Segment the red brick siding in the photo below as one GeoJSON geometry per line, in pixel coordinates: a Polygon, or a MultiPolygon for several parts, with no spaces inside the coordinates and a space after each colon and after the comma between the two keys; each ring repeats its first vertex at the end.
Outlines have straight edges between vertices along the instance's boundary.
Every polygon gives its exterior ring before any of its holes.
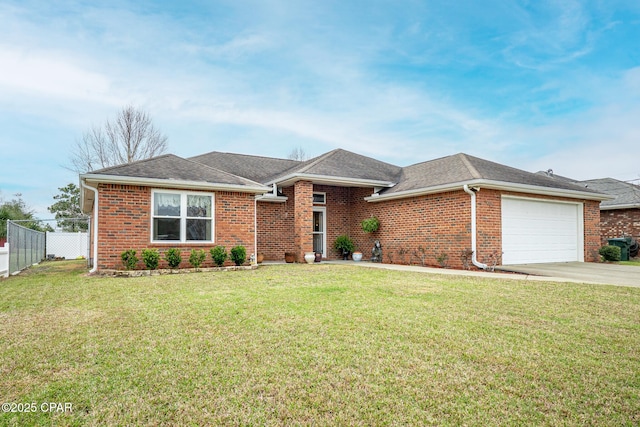
{"type": "MultiPolygon", "coordinates": [[[[370,203],[364,201],[354,206],[354,217],[351,229],[352,236],[366,258],[370,258],[373,245],[375,239],[382,241],[383,261],[399,264],[422,264],[432,266],[439,265],[436,259],[442,252],[448,255],[448,266],[462,268],[462,262],[459,255],[466,248],[470,248],[470,206],[469,197],[466,193],[459,191],[382,202],[370,203]],[[362,231],[360,221],[374,214],[380,221],[380,227],[378,231],[369,234],[362,231]]],[[[358,191],[361,196],[370,195],[372,189],[358,191]]]]}
{"type": "MultiPolygon", "coordinates": [[[[339,259],[341,255],[333,250],[333,243],[338,235],[347,234],[353,239],[356,246],[364,255],[364,259],[369,259],[375,239],[380,240],[383,246],[384,262],[438,266],[437,256],[445,252],[448,256],[447,264],[451,267],[458,268],[463,267],[462,252],[471,248],[471,232],[470,227],[471,197],[462,190],[404,199],[372,203],[363,200],[373,193],[373,188],[351,188],[314,185],[313,191],[326,193],[327,239],[327,258],[339,259]],[[381,223],[379,231],[370,234],[362,231],[359,222],[372,215],[377,216],[381,223]]],[[[497,190],[482,189],[477,194],[477,261],[492,265],[496,256],[500,265],[502,252],[501,203],[502,194],[541,199],[576,201],[555,197],[502,192],[497,190]]],[[[273,253],[277,255],[274,259],[282,259],[283,251],[295,249],[295,238],[292,228],[296,226],[293,220],[296,205],[293,187],[283,189],[289,200],[284,204],[260,203],[259,217],[266,216],[259,219],[259,249],[267,254],[273,253]],[[263,231],[271,223],[271,231],[263,231]]],[[[597,251],[600,245],[598,201],[578,201],[584,203],[584,225],[585,261],[598,261],[597,251]]],[[[309,206],[305,205],[308,217],[312,217],[309,206]]],[[[304,198],[311,201],[311,195],[305,192],[304,198]]]]}
{"type": "Polygon", "coordinates": [[[297,181],[294,186],[294,251],[296,254],[296,261],[303,262],[305,252],[313,252],[313,215],[312,211],[313,201],[313,183],[306,181],[297,181]]]}
{"type": "Polygon", "coordinates": [[[295,248],[294,235],[294,202],[295,198],[293,187],[287,187],[282,190],[284,195],[289,198],[285,203],[263,202],[258,202],[257,232],[258,244],[258,252],[264,255],[265,260],[275,260],[280,261],[284,260],[284,252],[294,252],[295,248]]]}
{"type": "Polygon", "coordinates": [[[252,194],[229,192],[215,192],[214,244],[173,243],[151,243],[151,188],[142,186],[99,184],[98,269],[122,269],[120,254],[127,249],[135,249],[140,260],[137,268],[144,268],[141,257],[144,248],[159,248],[161,255],[160,269],[168,266],[163,258],[166,250],[173,247],[181,249],[182,259],[181,268],[191,267],[188,261],[191,249],[204,249],[207,253],[207,258],[203,267],[214,266],[207,251],[215,245],[224,245],[228,251],[234,246],[241,245],[246,247],[248,257],[255,252],[254,243],[254,212],[255,200],[252,194]]]}
{"type": "Polygon", "coordinates": [[[585,262],[600,262],[600,256],[598,252],[601,245],[601,214],[599,206],[601,202],[595,201],[584,201],[584,258],[585,262]]]}
{"type": "Polygon", "coordinates": [[[637,240],[640,240],[640,207],[633,209],[626,209],[606,210],[600,211],[601,229],[601,244],[604,245],[608,244],[607,239],[614,238],[626,237],[630,236],[637,240]]]}

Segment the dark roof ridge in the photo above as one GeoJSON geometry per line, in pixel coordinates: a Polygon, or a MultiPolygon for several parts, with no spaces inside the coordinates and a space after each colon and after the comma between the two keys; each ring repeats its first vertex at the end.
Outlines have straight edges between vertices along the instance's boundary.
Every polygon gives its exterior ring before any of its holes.
{"type": "Polygon", "coordinates": [[[260,155],[244,154],[242,153],[226,152],[215,150],[208,152],[189,157],[189,159],[200,157],[203,157],[207,155],[214,154],[222,154],[238,156],[242,156],[256,158],[260,158],[272,160],[279,160],[290,161],[294,162],[303,163],[302,161],[291,159],[276,157],[260,155]]]}

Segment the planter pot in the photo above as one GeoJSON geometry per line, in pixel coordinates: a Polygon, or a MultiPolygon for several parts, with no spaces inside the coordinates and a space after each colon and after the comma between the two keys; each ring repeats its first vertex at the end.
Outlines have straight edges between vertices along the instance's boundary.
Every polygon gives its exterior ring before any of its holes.
{"type": "Polygon", "coordinates": [[[295,253],[287,252],[285,252],[285,261],[288,263],[293,263],[295,260],[295,253]]]}
{"type": "Polygon", "coordinates": [[[264,254],[260,253],[257,256],[257,263],[262,263],[264,260],[264,254]]]}
{"type": "Polygon", "coordinates": [[[315,260],[315,253],[311,252],[307,252],[304,256],[305,261],[309,264],[312,264],[315,260]]]}
{"type": "Polygon", "coordinates": [[[314,262],[321,262],[322,260],[322,253],[316,252],[315,254],[315,258],[314,262]]]}
{"type": "Polygon", "coordinates": [[[360,252],[354,252],[352,255],[352,257],[353,261],[358,262],[362,260],[362,258],[363,254],[360,252]]]}

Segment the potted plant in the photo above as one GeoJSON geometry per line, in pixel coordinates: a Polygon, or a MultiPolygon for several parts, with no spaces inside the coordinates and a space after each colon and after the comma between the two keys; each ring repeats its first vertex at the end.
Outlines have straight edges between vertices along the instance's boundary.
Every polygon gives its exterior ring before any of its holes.
{"type": "Polygon", "coordinates": [[[363,256],[362,252],[358,251],[355,251],[352,253],[352,257],[353,261],[358,262],[362,260],[362,256],[363,256]]]}
{"type": "Polygon", "coordinates": [[[380,223],[376,216],[372,216],[369,218],[367,218],[362,221],[361,222],[361,227],[365,233],[372,233],[378,230],[380,223]]]}
{"type": "Polygon", "coordinates": [[[295,259],[296,257],[294,252],[285,252],[285,262],[287,263],[291,263],[295,262],[295,259]]]}
{"type": "Polygon", "coordinates": [[[339,252],[342,256],[344,260],[348,259],[348,255],[355,250],[355,246],[352,240],[346,235],[341,235],[336,238],[334,245],[334,249],[339,252]]]}

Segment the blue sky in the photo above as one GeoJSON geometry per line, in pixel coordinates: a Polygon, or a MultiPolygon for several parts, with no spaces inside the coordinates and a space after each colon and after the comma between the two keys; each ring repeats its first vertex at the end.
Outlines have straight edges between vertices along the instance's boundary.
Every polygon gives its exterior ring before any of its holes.
{"type": "Polygon", "coordinates": [[[640,1],[618,1],[293,1],[64,1],[0,0],[0,198],[9,199],[18,191],[39,217],[50,217],[46,210],[59,188],[79,178],[67,169],[69,152],[85,130],[114,116],[121,107],[130,103],[146,110],[169,139],[169,151],[184,158],[214,150],[283,157],[299,146],[312,156],[340,147],[402,166],[461,152],[531,171],[553,169],[558,174],[583,179],[607,177],[629,180],[640,179],[640,1]]]}

